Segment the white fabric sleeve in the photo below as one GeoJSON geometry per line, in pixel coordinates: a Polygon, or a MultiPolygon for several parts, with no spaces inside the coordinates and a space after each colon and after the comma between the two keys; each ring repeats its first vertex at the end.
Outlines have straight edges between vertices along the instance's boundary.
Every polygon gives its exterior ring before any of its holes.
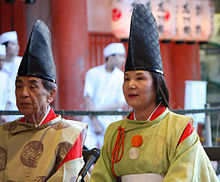
{"type": "Polygon", "coordinates": [[[94,86],[95,88],[93,75],[90,69],[86,74],[84,87],[84,91],[83,95],[84,97],[89,96],[91,99],[92,97],[94,88],[94,86]]]}

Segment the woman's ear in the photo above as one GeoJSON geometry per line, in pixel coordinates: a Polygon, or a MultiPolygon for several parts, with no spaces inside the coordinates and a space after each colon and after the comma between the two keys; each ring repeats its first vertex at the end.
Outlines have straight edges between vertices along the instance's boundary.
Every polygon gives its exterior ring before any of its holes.
{"type": "Polygon", "coordinates": [[[48,100],[47,98],[48,103],[54,102],[52,101],[54,100],[56,93],[56,89],[52,89],[50,92],[49,96],[48,94],[48,100]]]}

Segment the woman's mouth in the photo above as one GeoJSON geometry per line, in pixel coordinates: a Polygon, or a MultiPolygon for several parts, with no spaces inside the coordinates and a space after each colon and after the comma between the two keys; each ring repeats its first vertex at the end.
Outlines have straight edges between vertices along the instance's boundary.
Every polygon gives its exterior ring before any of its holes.
{"type": "Polygon", "coordinates": [[[137,94],[128,94],[129,99],[130,98],[133,98],[139,95],[137,94]]]}

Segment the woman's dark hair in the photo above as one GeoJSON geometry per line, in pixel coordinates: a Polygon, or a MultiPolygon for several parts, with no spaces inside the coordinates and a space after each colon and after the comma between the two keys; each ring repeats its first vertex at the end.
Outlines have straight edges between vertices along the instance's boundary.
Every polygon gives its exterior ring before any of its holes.
{"type": "Polygon", "coordinates": [[[154,86],[156,93],[156,103],[159,104],[161,102],[164,106],[169,108],[169,92],[163,75],[158,73],[152,72],[151,73],[152,77],[154,81],[154,86]]]}
{"type": "Polygon", "coordinates": [[[50,92],[51,91],[54,89],[57,89],[57,87],[56,83],[54,83],[50,81],[42,79],[42,83],[45,89],[50,92]]]}

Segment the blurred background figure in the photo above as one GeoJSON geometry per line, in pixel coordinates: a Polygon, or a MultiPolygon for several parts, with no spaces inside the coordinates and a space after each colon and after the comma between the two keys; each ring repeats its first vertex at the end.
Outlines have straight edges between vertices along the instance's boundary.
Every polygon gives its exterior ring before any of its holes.
{"type": "MultiPolygon", "coordinates": [[[[16,31],[9,31],[11,32],[6,32],[1,34],[0,39],[0,43],[6,46],[6,55],[5,62],[2,68],[2,71],[6,73],[7,73],[8,77],[7,89],[8,94],[7,101],[6,105],[5,110],[18,110],[17,105],[16,107],[15,88],[15,81],[17,74],[18,69],[21,61],[21,57],[18,56],[19,48],[18,39],[16,31]]],[[[6,117],[6,122],[12,121],[17,118],[19,117],[15,115],[11,115],[6,117]]]]}
{"type": "Polygon", "coordinates": [[[4,62],[5,64],[6,53],[6,49],[5,45],[0,44],[0,70],[2,69],[4,62]]]}
{"type": "MultiPolygon", "coordinates": [[[[86,106],[87,111],[99,111],[120,110],[124,107],[126,107],[126,103],[124,98],[122,89],[123,81],[123,72],[118,68],[121,68],[125,61],[125,49],[123,43],[112,43],[105,47],[103,53],[106,61],[105,64],[92,68],[87,72],[85,80],[84,91],[84,95],[86,106]]],[[[87,134],[87,138],[85,142],[85,146],[90,149],[96,147],[100,148],[103,143],[104,135],[105,131],[109,124],[115,121],[121,120],[123,116],[112,116],[85,116],[83,121],[89,124],[88,132],[87,134]]]]}
{"type": "MultiPolygon", "coordinates": [[[[6,54],[6,49],[5,45],[0,44],[0,81],[1,79],[0,84],[0,110],[5,110],[6,104],[6,98],[8,97],[7,94],[7,88],[8,76],[6,72],[2,71],[2,68],[5,62],[6,54]]],[[[0,124],[4,123],[5,121],[5,117],[4,115],[0,115],[0,124]]]]}

